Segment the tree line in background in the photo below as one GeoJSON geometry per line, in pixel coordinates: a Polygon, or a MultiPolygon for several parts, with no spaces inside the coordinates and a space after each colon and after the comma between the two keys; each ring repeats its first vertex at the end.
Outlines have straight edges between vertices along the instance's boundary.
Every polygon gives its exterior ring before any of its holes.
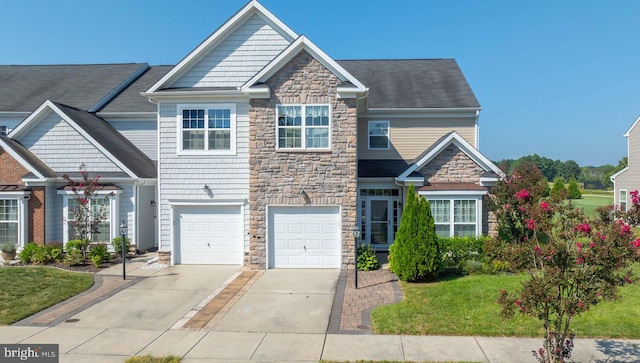
{"type": "Polygon", "coordinates": [[[627,157],[623,157],[616,166],[608,164],[600,166],[580,166],[573,160],[563,161],[555,160],[534,154],[515,159],[504,159],[494,163],[509,176],[512,171],[525,162],[535,165],[545,178],[549,181],[555,181],[560,177],[566,181],[574,179],[578,182],[584,184],[585,189],[606,189],[614,187],[610,177],[627,166],[628,162],[627,157]]]}

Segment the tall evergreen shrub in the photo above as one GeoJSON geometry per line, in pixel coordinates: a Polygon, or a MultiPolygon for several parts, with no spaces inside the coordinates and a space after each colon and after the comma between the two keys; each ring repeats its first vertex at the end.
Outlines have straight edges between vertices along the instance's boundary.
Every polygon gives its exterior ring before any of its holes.
{"type": "Polygon", "coordinates": [[[576,179],[572,177],[569,181],[569,184],[567,189],[568,193],[568,198],[571,199],[581,199],[581,194],[579,185],[576,179]]]}
{"type": "Polygon", "coordinates": [[[410,282],[434,280],[437,276],[439,264],[438,239],[435,230],[435,226],[430,207],[429,202],[416,194],[414,186],[410,185],[404,210],[402,216],[400,226],[393,244],[390,248],[390,268],[401,280],[410,282]]]}
{"type": "Polygon", "coordinates": [[[553,187],[551,188],[550,195],[551,196],[555,198],[563,200],[563,199],[567,199],[568,194],[565,185],[565,181],[563,177],[559,176],[554,179],[553,187]]]}

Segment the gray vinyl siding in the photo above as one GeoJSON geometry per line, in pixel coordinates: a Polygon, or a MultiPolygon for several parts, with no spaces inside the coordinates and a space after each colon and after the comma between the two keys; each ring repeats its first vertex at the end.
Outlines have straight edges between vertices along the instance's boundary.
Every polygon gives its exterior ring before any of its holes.
{"type": "Polygon", "coordinates": [[[0,126],[6,126],[7,128],[7,132],[9,132],[17,126],[23,119],[22,117],[8,116],[1,116],[0,114],[0,126]]]}
{"type": "Polygon", "coordinates": [[[24,136],[19,141],[35,155],[53,170],[59,172],[76,171],[81,163],[85,163],[86,167],[89,172],[97,171],[102,172],[123,172],[115,164],[55,112],[52,112],[40,122],[24,136]]]}
{"type": "Polygon", "coordinates": [[[402,159],[411,161],[430,147],[443,136],[450,132],[455,131],[476,148],[476,137],[475,118],[452,118],[431,120],[427,119],[386,119],[378,118],[374,120],[390,121],[389,131],[390,143],[390,148],[382,150],[369,149],[368,128],[369,119],[361,118],[358,122],[358,159],[402,159]]]}
{"type": "Polygon", "coordinates": [[[156,246],[156,241],[155,237],[156,229],[156,207],[150,203],[156,200],[156,185],[142,185],[138,187],[138,201],[136,210],[138,214],[137,248],[142,251],[148,250],[156,246]]]}
{"type": "Polygon", "coordinates": [[[289,45],[288,41],[268,24],[262,17],[255,15],[250,18],[218,45],[198,63],[172,85],[172,87],[233,87],[242,85],[259,71],[289,45]]]}
{"type": "MultiPolygon", "coordinates": [[[[45,239],[46,243],[55,242],[62,242],[62,229],[63,231],[62,222],[62,197],[57,194],[57,185],[51,185],[46,188],[45,195],[45,239]]],[[[63,184],[58,185],[63,187],[63,184]]]]}
{"type": "Polygon", "coordinates": [[[614,197],[614,203],[619,206],[619,190],[627,190],[627,205],[629,208],[631,204],[631,198],[628,194],[628,192],[635,190],[640,190],[640,123],[637,123],[634,128],[630,130],[628,138],[628,169],[623,173],[617,176],[615,180],[614,197]]]}
{"type": "MultiPolygon", "coordinates": [[[[159,188],[160,222],[160,250],[171,250],[171,212],[170,201],[208,202],[248,200],[249,192],[249,119],[248,112],[249,106],[247,100],[216,100],[216,103],[236,103],[236,126],[237,132],[236,155],[177,155],[177,103],[164,103],[159,105],[159,138],[160,142],[159,169],[161,183],[159,188]],[[205,184],[209,186],[214,197],[210,197],[203,189],[205,184]]],[[[248,208],[245,207],[245,226],[248,226],[248,208]]],[[[245,233],[245,246],[248,246],[248,237],[245,233]]]]}
{"type": "MultiPolygon", "coordinates": [[[[136,188],[134,184],[127,184],[119,183],[118,186],[122,191],[118,194],[119,202],[117,219],[112,218],[112,222],[119,223],[124,219],[126,220],[128,228],[127,238],[128,236],[132,244],[137,244],[135,237],[135,229],[137,228],[135,215],[136,211],[136,200],[135,196],[136,188]]],[[[112,236],[114,239],[116,236],[112,236]]]]}
{"type": "Polygon", "coordinates": [[[137,147],[149,157],[153,160],[157,160],[157,121],[155,118],[150,120],[128,120],[108,121],[111,125],[133,143],[137,147]]]}

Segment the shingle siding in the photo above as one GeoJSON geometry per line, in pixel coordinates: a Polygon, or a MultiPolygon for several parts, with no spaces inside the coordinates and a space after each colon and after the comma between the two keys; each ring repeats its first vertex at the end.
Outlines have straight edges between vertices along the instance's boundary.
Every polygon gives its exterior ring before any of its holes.
{"type": "MultiPolygon", "coordinates": [[[[236,103],[236,126],[237,134],[236,155],[177,155],[177,103],[161,103],[160,108],[159,136],[161,145],[159,160],[159,173],[162,181],[159,192],[161,205],[160,216],[161,230],[160,234],[161,250],[172,250],[170,243],[173,239],[171,235],[171,210],[169,200],[175,200],[203,202],[214,202],[220,200],[248,200],[249,191],[248,134],[249,130],[248,117],[248,100],[217,100],[205,104],[218,103],[236,103]],[[203,189],[205,184],[209,186],[213,196],[211,198],[203,189]]],[[[245,220],[248,220],[248,209],[245,208],[245,220]]],[[[245,245],[248,245],[248,237],[245,237],[245,245]]]]}
{"type": "Polygon", "coordinates": [[[52,112],[40,122],[23,137],[19,141],[35,155],[53,170],[59,172],[77,171],[80,164],[85,163],[88,171],[113,172],[122,172],[117,166],[58,115],[52,112]]]}
{"type": "Polygon", "coordinates": [[[241,85],[252,77],[277,55],[290,44],[290,43],[258,15],[254,15],[250,18],[178,80],[171,87],[236,87],[241,85]]]}
{"type": "Polygon", "coordinates": [[[628,169],[623,173],[617,176],[615,180],[615,186],[614,201],[616,205],[619,205],[619,190],[627,190],[627,207],[630,207],[631,199],[628,192],[635,190],[640,190],[640,123],[638,123],[630,130],[628,138],[628,169]]]}
{"type": "Polygon", "coordinates": [[[128,120],[124,121],[120,120],[116,121],[107,121],[118,131],[128,139],[151,159],[153,160],[157,160],[157,132],[156,119],[150,120],[128,120]]]}

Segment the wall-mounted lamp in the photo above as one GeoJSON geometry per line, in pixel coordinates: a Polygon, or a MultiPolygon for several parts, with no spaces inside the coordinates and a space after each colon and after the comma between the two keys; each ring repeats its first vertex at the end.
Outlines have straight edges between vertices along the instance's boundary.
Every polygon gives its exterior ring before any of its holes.
{"type": "Polygon", "coordinates": [[[304,197],[308,195],[307,194],[305,190],[303,189],[301,189],[300,194],[300,195],[304,197]]]}
{"type": "Polygon", "coordinates": [[[150,203],[153,208],[154,206],[155,208],[156,204],[155,200],[151,200],[150,203]]]}
{"type": "Polygon", "coordinates": [[[208,192],[210,189],[208,185],[206,183],[202,189],[206,192],[208,192]]]}

